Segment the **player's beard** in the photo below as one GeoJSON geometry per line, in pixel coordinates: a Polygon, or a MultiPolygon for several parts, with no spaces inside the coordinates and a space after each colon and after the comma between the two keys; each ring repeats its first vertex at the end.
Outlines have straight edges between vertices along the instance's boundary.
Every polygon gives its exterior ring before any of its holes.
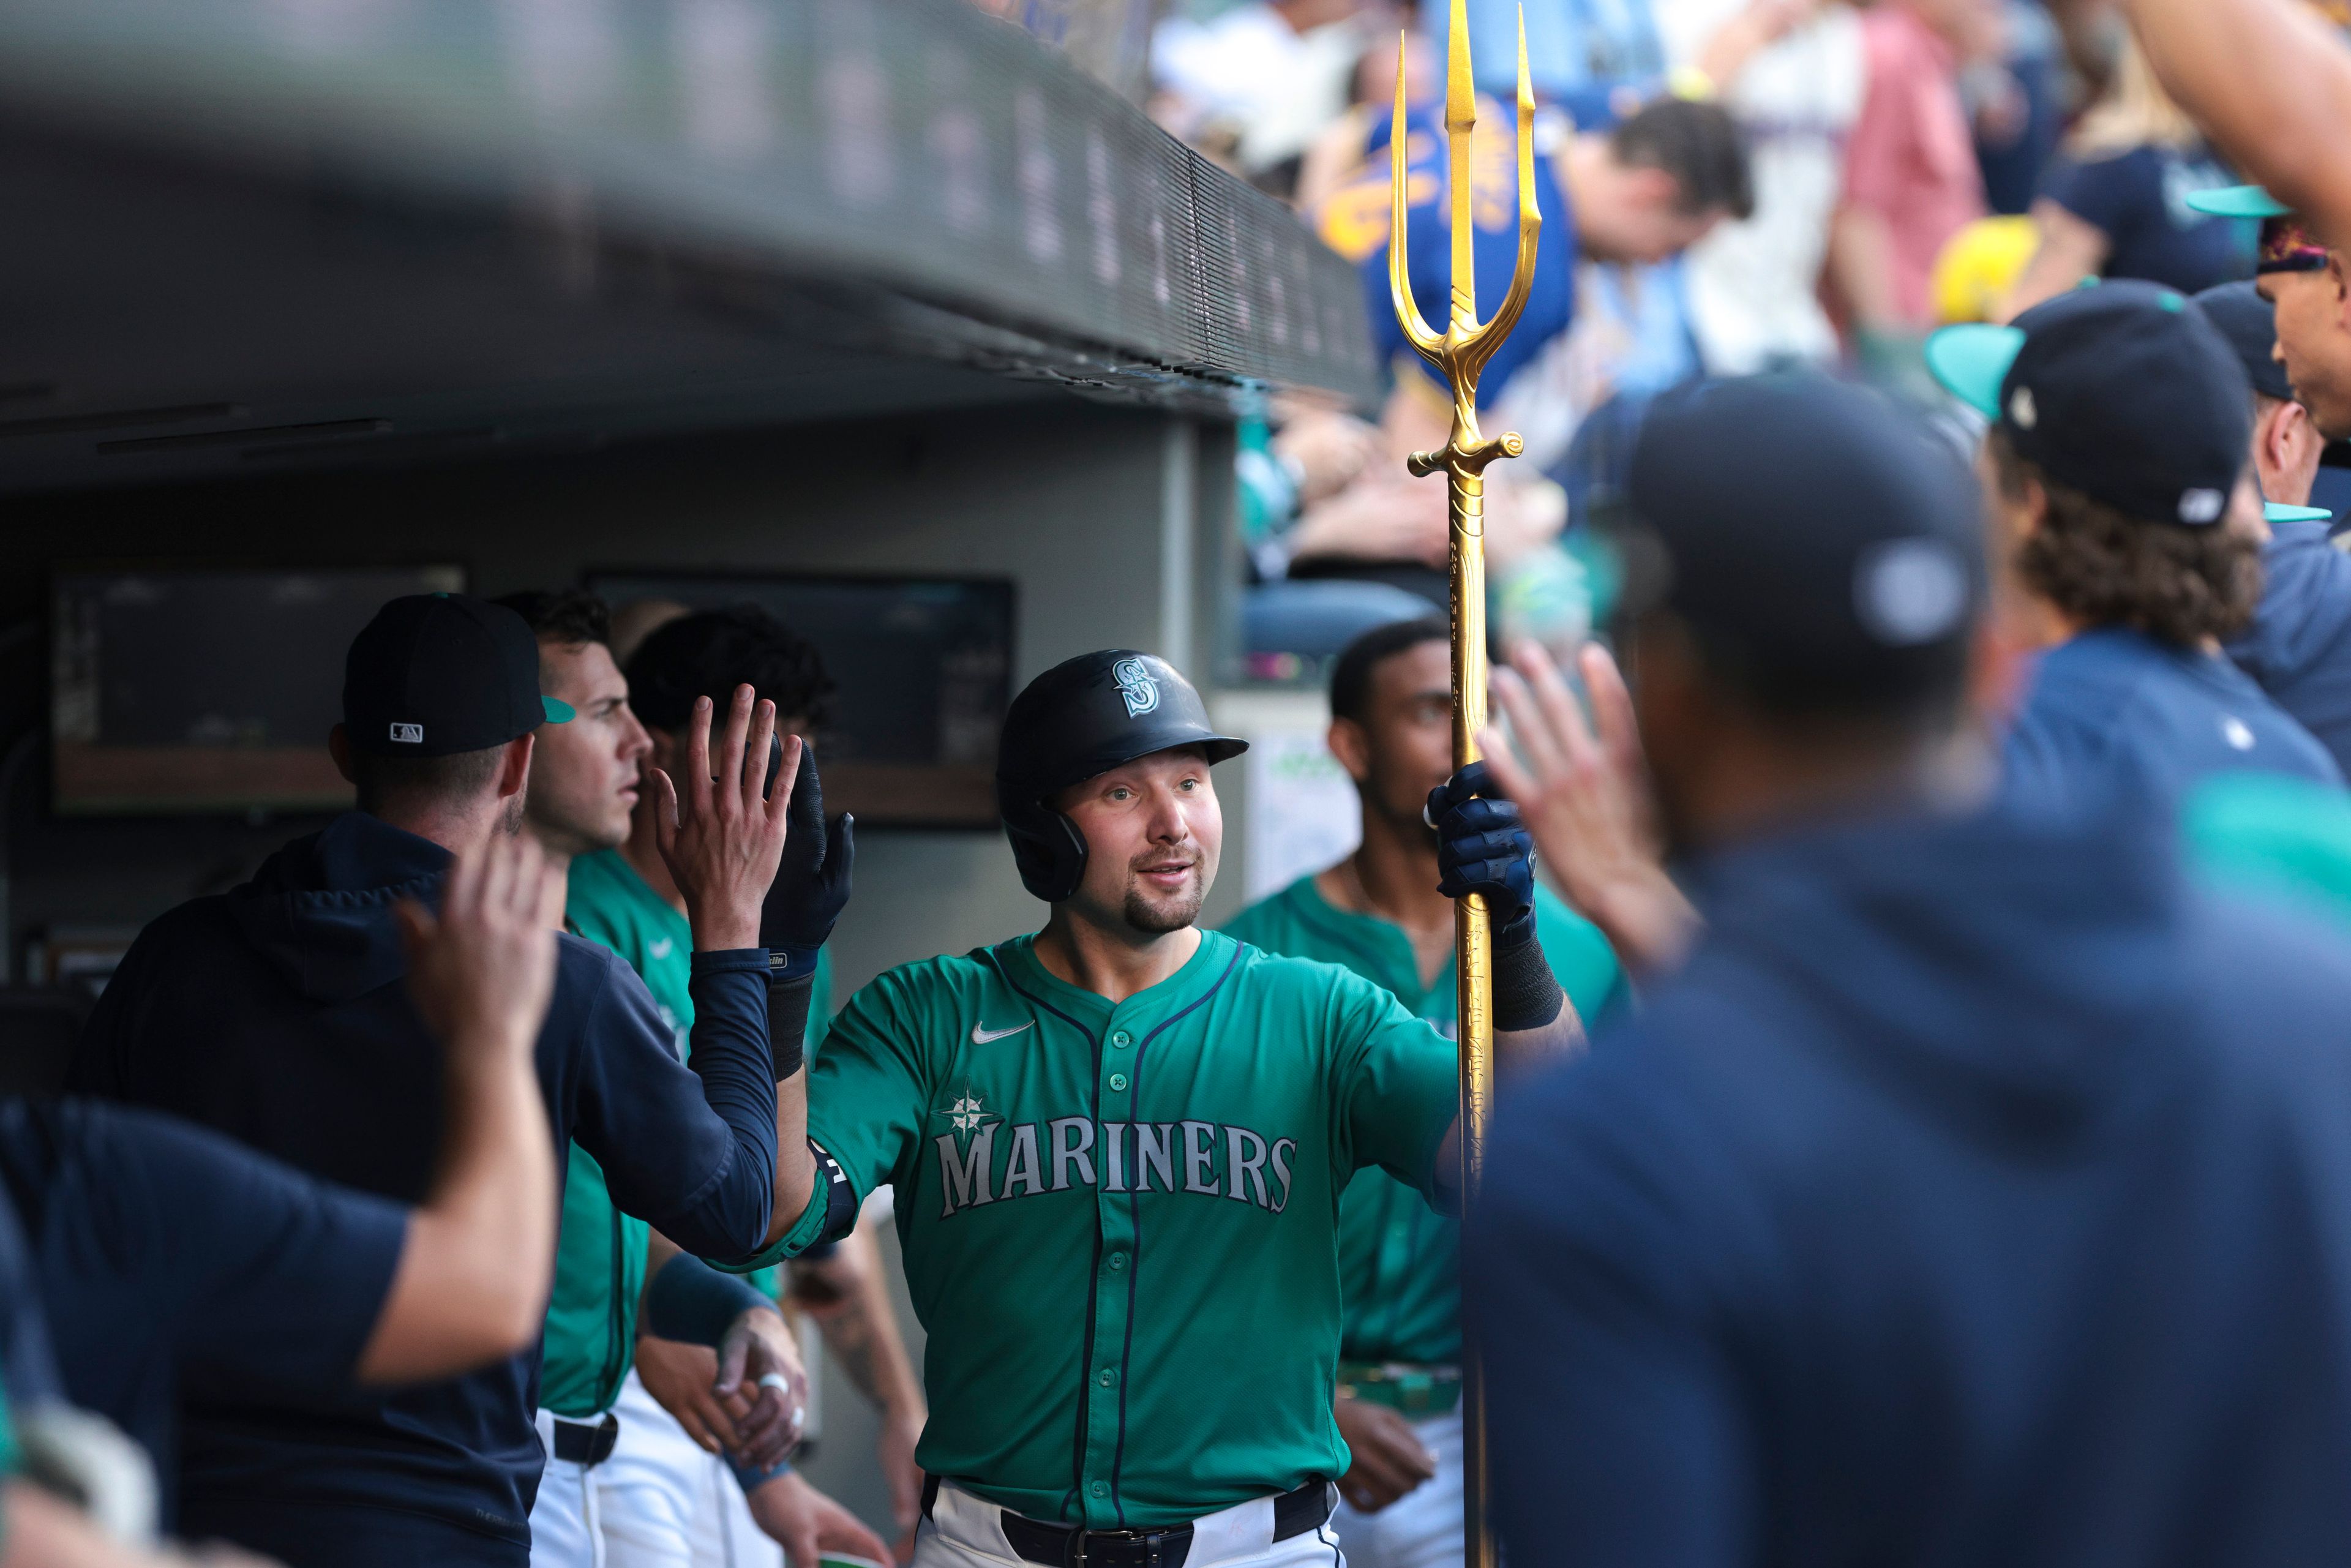
{"type": "MultiPolygon", "coordinates": [[[[1130,928],[1149,935],[1164,935],[1183,929],[1196,923],[1205,900],[1208,882],[1201,857],[1196,849],[1192,857],[1192,875],[1185,891],[1170,895],[1155,896],[1138,885],[1130,884],[1123,901],[1122,916],[1130,928]]],[[[1165,859],[1164,854],[1155,853],[1144,858],[1150,860],[1165,859]]]]}
{"type": "Polygon", "coordinates": [[[1196,886],[1193,890],[1166,900],[1155,900],[1138,889],[1129,891],[1122,914],[1126,924],[1134,929],[1151,935],[1165,935],[1195,925],[1205,900],[1205,892],[1196,886]]]}
{"type": "Polygon", "coordinates": [[[1370,777],[1357,789],[1404,843],[1422,843],[1433,854],[1438,847],[1439,838],[1424,815],[1427,791],[1416,781],[1399,777],[1401,769],[1390,770],[1375,757],[1370,777]]]}

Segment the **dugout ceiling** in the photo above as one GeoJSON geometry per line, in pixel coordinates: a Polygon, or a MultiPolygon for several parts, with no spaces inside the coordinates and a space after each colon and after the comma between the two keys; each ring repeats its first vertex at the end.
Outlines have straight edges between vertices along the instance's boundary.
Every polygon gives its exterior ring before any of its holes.
{"type": "Polygon", "coordinates": [[[0,490],[77,486],[601,444],[613,438],[1084,394],[1222,412],[1271,386],[1367,401],[1374,375],[1354,273],[1272,202],[1199,158],[1036,41],[956,0],[26,0],[0,16],[0,490]]]}

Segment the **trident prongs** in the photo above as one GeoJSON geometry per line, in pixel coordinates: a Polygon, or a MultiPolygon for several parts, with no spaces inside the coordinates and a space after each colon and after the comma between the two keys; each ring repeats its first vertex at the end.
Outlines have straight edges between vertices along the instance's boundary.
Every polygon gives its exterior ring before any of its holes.
{"type": "Polygon", "coordinates": [[[1476,120],[1476,93],[1470,66],[1466,10],[1462,0],[1454,0],[1450,19],[1446,114],[1450,215],[1451,287],[1447,329],[1440,335],[1424,319],[1411,293],[1407,251],[1407,166],[1404,39],[1400,37],[1398,75],[1391,132],[1391,227],[1389,269],[1394,307],[1408,341],[1443,374],[1452,396],[1455,416],[1450,439],[1443,452],[1412,454],[1407,465],[1416,476],[1444,470],[1475,475],[1496,456],[1517,456],[1523,445],[1514,432],[1491,441],[1481,437],[1477,422],[1476,390],[1482,370],[1517,322],[1531,292],[1541,226],[1533,154],[1533,102],[1521,8],[1518,21],[1516,134],[1520,216],[1518,247],[1511,283],[1493,319],[1480,325],[1476,318],[1472,158],[1476,120]]]}

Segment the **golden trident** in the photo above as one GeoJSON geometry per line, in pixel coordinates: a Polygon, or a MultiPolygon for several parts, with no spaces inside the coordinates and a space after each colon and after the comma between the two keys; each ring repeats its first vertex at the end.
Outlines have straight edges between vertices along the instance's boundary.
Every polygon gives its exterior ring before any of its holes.
{"type": "MultiPolygon", "coordinates": [[[[1475,394],[1481,371],[1519,319],[1531,290],[1541,227],[1533,162],[1533,110],[1521,9],[1519,20],[1516,132],[1520,215],[1518,249],[1511,284],[1493,319],[1480,326],[1476,318],[1471,161],[1476,106],[1464,0],[1451,0],[1446,117],[1451,218],[1451,308],[1447,329],[1440,336],[1423,320],[1411,293],[1406,249],[1407,172],[1405,47],[1401,38],[1391,139],[1390,279],[1395,308],[1407,340],[1443,374],[1451,390],[1454,422],[1442,451],[1410,455],[1407,468],[1416,477],[1444,470],[1448,490],[1454,762],[1458,769],[1481,758],[1478,737],[1487,722],[1486,598],[1483,546],[1484,468],[1498,456],[1519,457],[1524,445],[1516,432],[1487,440],[1479,428],[1475,394]]],[[[1476,1202],[1481,1188],[1493,1092],[1490,928],[1484,898],[1474,894],[1456,902],[1461,1188],[1464,1208],[1476,1202]]],[[[1479,1354],[1465,1342],[1463,1364],[1465,1549],[1467,1568],[1494,1568],[1497,1558],[1488,1522],[1489,1481],[1485,1427],[1485,1382],[1479,1354]]]]}

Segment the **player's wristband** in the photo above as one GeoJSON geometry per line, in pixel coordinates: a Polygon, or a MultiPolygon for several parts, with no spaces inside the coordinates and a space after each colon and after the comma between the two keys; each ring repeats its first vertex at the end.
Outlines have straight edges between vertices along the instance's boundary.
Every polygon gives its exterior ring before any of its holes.
{"type": "Polygon", "coordinates": [[[747,1498],[760,1487],[772,1480],[791,1473],[793,1467],[788,1458],[764,1468],[746,1466],[728,1457],[728,1467],[747,1498]]]}
{"type": "Polygon", "coordinates": [[[768,996],[768,1029],[774,1079],[780,1083],[801,1071],[805,1061],[805,1038],[813,989],[813,973],[790,978],[781,970],[771,967],[768,996]]]}
{"type": "Polygon", "coordinates": [[[715,1270],[689,1254],[678,1254],[662,1268],[646,1291],[646,1327],[655,1337],[718,1348],[730,1327],[744,1312],[754,1308],[774,1309],[769,1298],[740,1278],[715,1270]]]}
{"type": "Polygon", "coordinates": [[[1498,1032],[1515,1032],[1546,1027],[1558,1017],[1566,999],[1537,937],[1534,916],[1531,909],[1495,933],[1492,952],[1493,1026],[1498,1032]]]}
{"type": "Polygon", "coordinates": [[[769,948],[770,975],[776,981],[812,977],[822,951],[821,944],[805,946],[772,945],[769,948]]]}

